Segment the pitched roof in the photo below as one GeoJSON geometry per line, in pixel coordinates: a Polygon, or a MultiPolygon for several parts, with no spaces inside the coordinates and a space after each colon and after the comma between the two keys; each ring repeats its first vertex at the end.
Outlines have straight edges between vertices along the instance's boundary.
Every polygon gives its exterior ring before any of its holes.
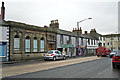
{"type": "Polygon", "coordinates": [[[46,27],[43,27],[32,25],[27,24],[19,22],[11,21],[7,21],[8,25],[11,27],[20,28],[32,30],[41,31],[45,31],[52,32],[56,32],[56,31],[48,27],[44,28],[46,27]]]}

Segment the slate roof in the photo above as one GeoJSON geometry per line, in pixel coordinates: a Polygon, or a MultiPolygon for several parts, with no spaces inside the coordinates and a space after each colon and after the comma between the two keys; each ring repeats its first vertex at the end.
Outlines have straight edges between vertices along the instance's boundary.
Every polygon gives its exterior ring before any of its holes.
{"type": "Polygon", "coordinates": [[[7,22],[10,27],[21,28],[30,30],[41,31],[45,31],[52,32],[56,32],[56,31],[48,27],[45,28],[43,27],[32,25],[27,24],[19,22],[11,21],[7,21],[7,22]]]}
{"type": "MultiPolygon", "coordinates": [[[[57,34],[63,34],[64,35],[77,37],[78,35],[76,32],[66,31],[67,30],[58,29],[57,32],[57,34]]],[[[79,33],[79,38],[80,37],[91,39],[97,39],[89,35],[82,34],[80,35],[79,33]]]]}
{"type": "Polygon", "coordinates": [[[103,36],[108,37],[114,36],[112,37],[118,37],[119,36],[120,38],[120,34],[108,34],[103,36]]]}

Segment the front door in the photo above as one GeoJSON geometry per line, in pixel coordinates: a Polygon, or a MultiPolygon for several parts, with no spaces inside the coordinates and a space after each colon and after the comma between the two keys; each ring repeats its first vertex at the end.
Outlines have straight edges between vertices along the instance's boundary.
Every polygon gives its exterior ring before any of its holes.
{"type": "Polygon", "coordinates": [[[52,48],[53,44],[49,44],[49,50],[50,50],[54,49],[52,48]]]}

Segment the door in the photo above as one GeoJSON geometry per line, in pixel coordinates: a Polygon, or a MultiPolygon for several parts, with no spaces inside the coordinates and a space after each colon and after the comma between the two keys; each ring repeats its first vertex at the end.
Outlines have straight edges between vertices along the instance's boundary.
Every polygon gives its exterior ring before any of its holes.
{"type": "Polygon", "coordinates": [[[52,50],[52,44],[49,44],[49,50],[52,50]]]}
{"type": "Polygon", "coordinates": [[[60,55],[58,51],[55,51],[55,55],[57,59],[60,59],[60,55]]]}
{"type": "Polygon", "coordinates": [[[5,46],[4,45],[0,45],[0,56],[5,56],[5,46]]]}
{"type": "Polygon", "coordinates": [[[63,57],[63,56],[62,52],[58,51],[59,55],[59,58],[62,59],[63,57]]]}

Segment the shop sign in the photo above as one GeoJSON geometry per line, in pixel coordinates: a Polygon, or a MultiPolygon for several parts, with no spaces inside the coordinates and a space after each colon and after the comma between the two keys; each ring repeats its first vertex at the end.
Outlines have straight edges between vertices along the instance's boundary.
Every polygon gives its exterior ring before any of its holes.
{"type": "Polygon", "coordinates": [[[63,48],[69,48],[74,46],[71,44],[61,44],[63,45],[59,45],[63,48]]]}

